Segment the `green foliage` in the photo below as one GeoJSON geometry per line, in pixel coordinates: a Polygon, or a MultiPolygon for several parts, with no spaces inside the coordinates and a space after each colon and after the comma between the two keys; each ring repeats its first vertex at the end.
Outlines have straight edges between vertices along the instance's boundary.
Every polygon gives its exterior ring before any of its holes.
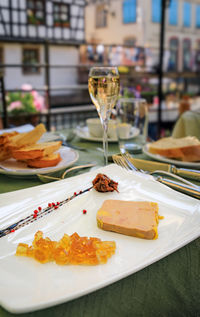
{"type": "Polygon", "coordinates": [[[34,104],[34,99],[33,95],[29,92],[10,92],[12,93],[8,93],[6,97],[7,104],[7,108],[9,113],[14,115],[31,113],[33,114],[38,112],[34,104]]]}
{"type": "Polygon", "coordinates": [[[131,89],[125,88],[124,87],[123,96],[125,98],[134,98],[135,96],[133,92],[134,91],[129,90],[131,89]]]}

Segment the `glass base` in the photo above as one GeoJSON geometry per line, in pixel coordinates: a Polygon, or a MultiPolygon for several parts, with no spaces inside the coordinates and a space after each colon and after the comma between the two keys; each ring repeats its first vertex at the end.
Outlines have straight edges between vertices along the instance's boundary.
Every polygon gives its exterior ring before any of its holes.
{"type": "Polygon", "coordinates": [[[125,143],[127,144],[123,144],[125,145],[123,146],[125,150],[126,150],[130,153],[137,154],[142,153],[142,146],[135,143],[125,143]]]}

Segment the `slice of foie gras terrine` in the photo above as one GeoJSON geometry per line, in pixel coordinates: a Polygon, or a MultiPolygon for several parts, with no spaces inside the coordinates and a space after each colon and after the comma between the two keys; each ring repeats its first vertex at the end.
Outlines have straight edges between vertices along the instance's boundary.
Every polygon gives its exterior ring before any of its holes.
{"type": "Polygon", "coordinates": [[[101,207],[97,213],[97,223],[100,228],[104,230],[111,231],[119,233],[126,235],[137,237],[145,239],[157,239],[158,235],[158,231],[157,228],[159,220],[158,209],[158,204],[154,202],[140,201],[133,201],[111,200],[105,200],[101,207]]]}

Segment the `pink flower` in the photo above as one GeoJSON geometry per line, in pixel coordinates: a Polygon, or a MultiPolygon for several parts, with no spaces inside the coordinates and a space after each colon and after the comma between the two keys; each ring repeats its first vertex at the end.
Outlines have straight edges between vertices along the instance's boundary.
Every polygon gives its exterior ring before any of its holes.
{"type": "Polygon", "coordinates": [[[29,91],[32,90],[32,86],[29,84],[23,84],[21,87],[21,89],[25,91],[29,91]]]}
{"type": "Polygon", "coordinates": [[[31,94],[34,98],[35,99],[39,96],[38,92],[34,90],[30,92],[32,93],[31,94]]]}
{"type": "Polygon", "coordinates": [[[37,111],[41,112],[44,108],[45,110],[44,98],[37,93],[39,92],[33,91],[31,93],[34,99],[34,101],[33,99],[34,105],[37,111]]]}
{"type": "Polygon", "coordinates": [[[12,102],[8,107],[8,111],[11,111],[17,109],[22,109],[23,107],[22,103],[20,102],[22,101],[14,101],[16,102],[12,102]]]}

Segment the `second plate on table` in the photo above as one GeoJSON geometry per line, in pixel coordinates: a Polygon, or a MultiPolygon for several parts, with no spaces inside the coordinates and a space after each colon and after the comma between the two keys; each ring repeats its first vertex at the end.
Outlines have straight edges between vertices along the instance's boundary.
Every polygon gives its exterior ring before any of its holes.
{"type": "MultiPolygon", "coordinates": [[[[103,138],[102,137],[98,138],[98,137],[91,136],[91,134],[90,134],[87,126],[83,127],[79,127],[75,130],[78,137],[79,137],[86,140],[91,141],[98,142],[102,142],[103,140],[103,138]]],[[[132,126],[130,134],[128,138],[125,138],[128,140],[138,136],[139,134],[139,129],[132,126]]],[[[116,142],[118,141],[117,138],[108,138],[108,142],[116,142]]]]}
{"type": "Polygon", "coordinates": [[[143,153],[147,155],[147,156],[156,160],[159,161],[172,164],[174,165],[186,167],[190,167],[199,169],[200,167],[200,162],[190,162],[180,161],[175,159],[171,159],[160,155],[151,153],[149,150],[149,144],[146,144],[143,148],[143,153]]]}
{"type": "Polygon", "coordinates": [[[11,159],[4,161],[0,163],[0,173],[12,176],[32,176],[38,174],[45,174],[59,171],[60,170],[64,169],[72,165],[78,160],[79,156],[78,152],[70,148],[66,147],[61,147],[59,151],[58,151],[60,154],[62,159],[56,166],[43,168],[35,168],[27,167],[27,165],[23,162],[16,161],[16,160],[11,158],[11,159]]]}

